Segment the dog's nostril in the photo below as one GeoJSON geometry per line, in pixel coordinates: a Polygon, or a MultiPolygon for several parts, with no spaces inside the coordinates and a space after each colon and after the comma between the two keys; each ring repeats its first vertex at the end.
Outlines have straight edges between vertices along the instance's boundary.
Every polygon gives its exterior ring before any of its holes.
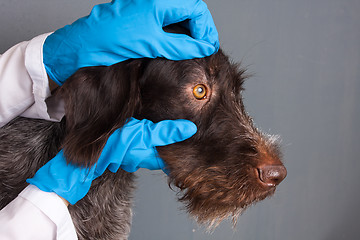
{"type": "Polygon", "coordinates": [[[282,182],[286,176],[287,175],[287,171],[285,167],[281,165],[265,165],[258,168],[259,178],[263,184],[265,184],[267,186],[272,187],[276,186],[282,182]]]}

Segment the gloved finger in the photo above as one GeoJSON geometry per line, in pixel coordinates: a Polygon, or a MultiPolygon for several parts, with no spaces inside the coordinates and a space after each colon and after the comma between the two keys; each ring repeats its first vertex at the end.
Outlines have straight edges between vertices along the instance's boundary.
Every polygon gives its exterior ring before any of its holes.
{"type": "MultiPolygon", "coordinates": [[[[162,170],[166,173],[168,173],[167,169],[166,171],[166,166],[164,162],[158,154],[158,153],[155,147],[154,148],[142,149],[141,150],[137,149],[131,150],[131,152],[127,154],[127,159],[121,164],[121,168],[126,171],[129,172],[134,172],[138,170],[140,168],[145,168],[151,170],[162,170]]],[[[108,169],[114,173],[118,170],[119,166],[118,165],[114,163],[109,165],[108,169]]]]}
{"type": "Polygon", "coordinates": [[[147,119],[139,120],[132,118],[128,123],[127,122],[121,130],[117,132],[118,137],[114,139],[116,139],[120,146],[127,146],[127,148],[133,150],[139,150],[139,154],[143,150],[152,148],[156,146],[163,146],[171,144],[185,140],[196,134],[197,128],[195,124],[188,120],[181,119],[173,120],[165,120],[155,123],[147,119]]]}
{"type": "Polygon", "coordinates": [[[192,37],[199,40],[204,40],[211,44],[215,47],[217,52],[219,46],[219,42],[218,33],[214,22],[210,12],[205,2],[198,0],[189,0],[183,1],[177,3],[177,1],[170,1],[174,6],[168,6],[164,15],[163,26],[166,26],[175,23],[181,22],[188,19],[186,26],[190,31],[192,37]]]}
{"type": "Polygon", "coordinates": [[[199,11],[199,14],[195,17],[190,18],[190,20],[185,22],[185,24],[189,30],[192,37],[199,40],[203,40],[211,44],[215,47],[216,51],[218,51],[219,47],[219,38],[217,30],[214,22],[210,12],[207,8],[205,3],[204,2],[205,6],[201,5],[198,5],[198,10],[193,11],[195,12],[199,11]]]}
{"type": "Polygon", "coordinates": [[[156,170],[165,169],[165,163],[161,158],[158,153],[155,147],[150,149],[143,153],[142,154],[143,158],[137,165],[137,169],[140,168],[145,168],[151,170],[156,170]]]}
{"type": "Polygon", "coordinates": [[[204,40],[198,40],[183,34],[169,33],[164,32],[164,41],[161,42],[163,51],[159,50],[159,55],[162,57],[173,60],[181,60],[197,58],[202,58],[206,56],[210,56],[217,51],[216,47],[204,40]]]}
{"type": "MultiPolygon", "coordinates": [[[[161,158],[159,156],[154,146],[153,148],[141,149],[132,149],[128,154],[127,152],[126,160],[122,162],[121,167],[124,170],[128,172],[134,172],[138,170],[140,168],[145,168],[151,170],[161,170],[164,165],[164,164],[161,158]]],[[[111,164],[108,169],[113,172],[116,172],[119,167],[115,164],[111,164]]]]}
{"type": "Polygon", "coordinates": [[[156,10],[158,15],[162,21],[163,27],[171,24],[181,22],[187,19],[191,19],[196,18],[203,14],[203,12],[207,6],[202,0],[174,0],[170,1],[166,0],[157,0],[157,8],[156,10]],[[200,4],[200,8],[198,7],[200,4]]]}
{"type": "Polygon", "coordinates": [[[162,169],[162,163],[158,159],[159,157],[155,148],[155,146],[162,146],[185,140],[195,134],[197,129],[195,124],[187,120],[167,120],[156,123],[146,119],[140,120],[132,118],[122,128],[115,131],[109,138],[103,149],[97,164],[96,167],[95,177],[102,174],[107,167],[111,172],[116,172],[120,166],[126,171],[133,172],[142,167],[150,169],[162,169]]]}
{"type": "Polygon", "coordinates": [[[143,132],[143,140],[149,144],[148,146],[163,146],[167,145],[186,140],[192,136],[196,133],[197,129],[196,125],[190,121],[182,119],[178,119],[176,120],[167,120],[161,121],[157,123],[152,123],[150,120],[149,123],[144,125],[143,132]]]}

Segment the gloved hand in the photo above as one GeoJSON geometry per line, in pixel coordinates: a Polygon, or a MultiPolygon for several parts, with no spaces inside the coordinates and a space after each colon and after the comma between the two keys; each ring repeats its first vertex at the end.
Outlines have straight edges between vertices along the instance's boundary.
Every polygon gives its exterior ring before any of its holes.
{"type": "Polygon", "coordinates": [[[51,79],[60,85],[78,69],[82,67],[103,65],[108,66],[132,58],[151,58],[162,57],[173,60],[180,60],[205,57],[214,53],[219,47],[218,34],[211,15],[205,3],[199,0],[114,0],[112,2],[98,5],[94,7],[89,16],[79,19],[72,24],[58,30],[46,38],[43,48],[43,61],[47,72],[51,79]],[[167,33],[163,31],[162,27],[186,20],[190,21],[185,25],[189,28],[192,38],[182,34],[167,33]]]}
{"type": "Polygon", "coordinates": [[[90,168],[86,168],[68,164],[63,154],[62,150],[52,159],[36,172],[35,176],[31,179],[27,179],[27,182],[36,186],[41,190],[47,192],[54,192],[68,201],[69,203],[74,204],[86,195],[90,188],[92,180],[103,174],[106,168],[115,173],[120,167],[126,171],[133,172],[140,168],[146,168],[151,170],[160,169],[164,169],[164,164],[158,155],[155,146],[162,146],[185,140],[195,134],[197,128],[192,122],[185,120],[167,120],[157,123],[153,123],[148,120],[141,120],[131,119],[124,127],[115,131],[108,139],[96,164],[90,168]]]}

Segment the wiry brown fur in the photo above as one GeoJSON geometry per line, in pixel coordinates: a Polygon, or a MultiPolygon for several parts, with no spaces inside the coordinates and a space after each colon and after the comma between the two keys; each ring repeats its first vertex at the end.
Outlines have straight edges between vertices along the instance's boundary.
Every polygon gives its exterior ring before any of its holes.
{"type": "Polygon", "coordinates": [[[242,86],[245,78],[243,70],[239,70],[238,65],[230,63],[229,59],[220,51],[211,57],[179,63],[162,61],[149,63],[151,81],[142,86],[142,97],[149,100],[143,102],[143,108],[140,115],[157,121],[168,118],[174,119],[179,118],[191,119],[198,127],[198,133],[193,137],[181,143],[158,148],[159,153],[168,165],[170,175],[169,182],[181,190],[179,199],[184,202],[188,211],[200,222],[215,227],[221,220],[230,216],[236,218],[241,211],[249,205],[274,193],[274,188],[267,188],[259,183],[257,167],[263,164],[281,164],[279,148],[276,143],[258,131],[253,125],[252,120],[245,111],[241,96],[242,86]],[[207,99],[199,100],[195,99],[189,93],[194,86],[199,83],[204,84],[209,92],[207,99]],[[150,91],[152,83],[158,87],[159,91],[150,91]],[[178,81],[166,80],[166,76],[173,76],[178,81]],[[156,76],[152,76],[154,69],[158,69],[156,76]],[[161,95],[160,100],[153,100],[156,96],[161,95]],[[164,109],[161,112],[154,109],[164,109]]]}
{"type": "MultiPolygon", "coordinates": [[[[108,74],[120,76],[123,70],[128,70],[126,78],[134,80],[140,76],[138,82],[139,94],[133,86],[124,89],[122,81],[116,81],[116,86],[108,87],[109,95],[112,96],[111,89],[118,91],[120,87],[125,92],[134,92],[135,100],[130,97],[129,103],[121,103],[124,107],[116,109],[119,113],[115,116],[128,117],[146,118],[156,122],[165,119],[176,119],[180,118],[192,120],[198,126],[198,133],[192,138],[181,143],[158,148],[159,154],[167,164],[169,171],[169,182],[181,190],[180,200],[184,202],[189,212],[201,223],[212,225],[231,215],[236,216],[247,206],[268,196],[274,192],[274,188],[267,188],[259,183],[257,167],[261,164],[281,165],[279,150],[276,144],[258,131],[253,125],[252,120],[245,111],[241,96],[242,86],[245,78],[244,71],[239,69],[236,64],[232,64],[226,56],[221,51],[207,58],[177,62],[161,59],[126,62],[127,67],[123,68],[124,63],[107,68],[106,73],[97,81],[104,82],[109,81],[108,74]],[[198,100],[191,95],[193,87],[200,83],[206,86],[208,94],[205,99],[198,100]]],[[[119,119],[114,118],[113,122],[107,120],[106,125],[96,116],[99,125],[105,125],[113,129],[118,127],[119,119]]],[[[99,153],[87,158],[85,162],[80,162],[81,158],[74,158],[78,164],[93,164],[99,153]]],[[[95,139],[103,145],[110,131],[105,131],[104,134],[95,135],[95,139]]],[[[92,130],[94,126],[90,120],[90,124],[86,124],[82,127],[86,133],[92,130]]],[[[101,115],[109,115],[106,108],[101,107],[97,109],[101,115]]],[[[70,79],[69,84],[80,82],[75,74],[74,79],[70,79]]],[[[80,139],[86,139],[79,132],[76,127],[76,136],[80,139]]],[[[93,113],[89,113],[84,119],[93,119],[93,113]]],[[[63,88],[67,91],[74,91],[65,84],[63,88]]],[[[64,146],[66,153],[72,152],[64,146]]],[[[76,93],[80,100],[85,98],[76,93]]],[[[80,149],[74,151],[86,150],[86,146],[80,149]]],[[[115,108],[110,107],[109,111],[113,112],[115,108]]],[[[98,104],[94,106],[103,106],[103,104],[98,104]]],[[[68,101],[71,106],[73,101],[68,101]]]]}
{"type": "MultiPolygon", "coordinates": [[[[156,122],[166,119],[189,119],[197,125],[198,131],[193,137],[182,142],[158,148],[159,154],[167,165],[170,186],[179,188],[179,200],[184,203],[189,213],[201,224],[215,226],[223,219],[231,216],[235,217],[248,206],[273,194],[276,187],[264,185],[259,176],[259,167],[266,165],[282,166],[279,148],[273,137],[268,137],[255,128],[243,105],[241,94],[245,77],[244,72],[235,64],[231,63],[226,55],[221,51],[207,58],[182,61],[172,61],[161,59],[143,59],[128,61],[108,67],[94,67],[81,69],[70,78],[62,87],[60,91],[66,103],[66,131],[61,145],[69,162],[89,166],[94,164],[111,132],[122,126],[128,117],[145,118],[156,122]],[[206,87],[207,95],[205,99],[196,99],[191,91],[197,84],[202,84],[206,87]]],[[[106,235],[117,236],[111,228],[123,220],[128,220],[123,225],[126,233],[120,236],[126,239],[131,221],[130,204],[132,189],[132,177],[120,170],[117,174],[108,173],[96,180],[89,194],[77,204],[70,207],[79,235],[86,239],[112,239],[106,235]],[[105,209],[116,209],[116,205],[122,210],[120,214],[110,212],[105,209]],[[98,223],[95,217],[100,217],[103,223],[98,223]],[[118,186],[118,191],[112,187],[118,186]],[[121,220],[119,216],[126,218],[121,220]]],[[[6,181],[9,186],[14,177],[7,177],[7,171],[1,172],[1,182],[6,181]]],[[[11,164],[1,156],[0,167],[11,164]]],[[[3,185],[0,190],[11,194],[11,189],[3,185]]],[[[11,131],[11,126],[6,130],[0,131],[0,137],[11,131]]],[[[28,173],[22,175],[22,181],[29,177],[28,173]]],[[[3,139],[1,137],[1,148],[4,148],[3,139]]],[[[36,168],[40,168],[43,163],[38,163],[36,168]]],[[[28,153],[23,149],[23,155],[28,153]]],[[[43,154],[48,154],[46,149],[43,154]]],[[[122,233],[118,228],[117,233],[122,233]]]]}

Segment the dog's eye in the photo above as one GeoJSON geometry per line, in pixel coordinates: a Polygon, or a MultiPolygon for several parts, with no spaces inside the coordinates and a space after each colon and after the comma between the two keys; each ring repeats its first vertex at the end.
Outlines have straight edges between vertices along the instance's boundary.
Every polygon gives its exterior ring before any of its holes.
{"type": "Polygon", "coordinates": [[[195,98],[199,100],[202,99],[206,98],[206,93],[207,91],[205,86],[201,84],[196,85],[193,89],[193,94],[195,98]]]}

